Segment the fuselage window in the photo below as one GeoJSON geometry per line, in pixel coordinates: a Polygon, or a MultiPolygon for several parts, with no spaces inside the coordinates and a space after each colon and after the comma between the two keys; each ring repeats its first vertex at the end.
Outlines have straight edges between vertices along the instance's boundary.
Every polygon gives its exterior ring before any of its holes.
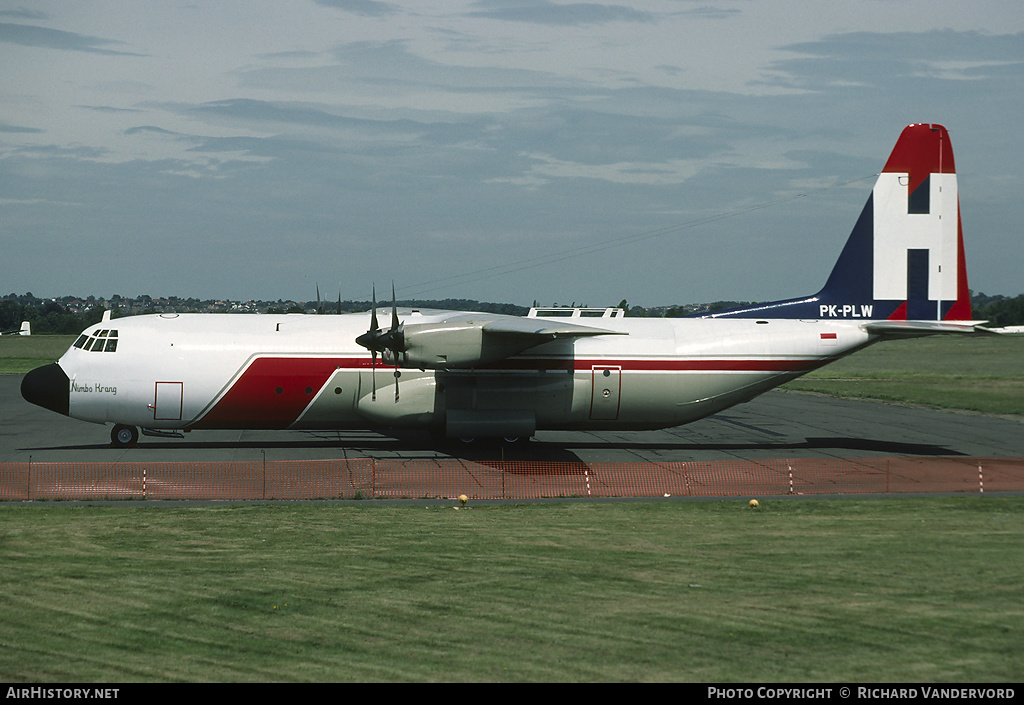
{"type": "Polygon", "coordinates": [[[82,348],[88,339],[88,336],[84,334],[81,334],[72,347],[78,348],[82,348]]]}

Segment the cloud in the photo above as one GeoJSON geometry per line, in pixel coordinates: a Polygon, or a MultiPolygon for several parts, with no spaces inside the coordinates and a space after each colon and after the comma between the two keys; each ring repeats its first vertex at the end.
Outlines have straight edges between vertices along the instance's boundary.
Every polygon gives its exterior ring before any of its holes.
{"type": "Polygon", "coordinates": [[[0,41],[24,46],[111,55],[142,56],[138,53],[114,50],[106,47],[113,45],[122,45],[123,42],[31,25],[0,23],[0,41]]]}
{"type": "Polygon", "coordinates": [[[766,81],[777,85],[816,89],[829,85],[891,86],[897,81],[909,79],[976,80],[1010,71],[1024,73],[1024,34],[992,35],[974,31],[962,32],[947,29],[924,32],[855,32],[826,36],[819,41],[794,43],[780,48],[784,51],[793,52],[802,56],[775,62],[767,69],[779,77],[776,81],[766,81]]]}
{"type": "Polygon", "coordinates": [[[0,123],[0,133],[23,134],[39,134],[44,132],[44,130],[38,128],[0,123]]]}
{"type": "MultiPolygon", "coordinates": [[[[444,61],[413,52],[406,41],[355,41],[331,49],[328,63],[315,66],[269,66],[246,68],[238,71],[242,87],[271,89],[291,94],[321,94],[332,97],[337,101],[354,94],[370,95],[377,104],[388,106],[399,102],[411,91],[415,93],[417,104],[425,109],[438,108],[440,102],[435,99],[436,91],[446,95],[479,93],[510,95],[557,89],[566,93],[579,90],[579,85],[555,72],[482,64],[476,56],[449,55],[444,61]]],[[[450,110],[459,110],[454,104],[450,110]]]]}
{"type": "Polygon", "coordinates": [[[94,105],[82,105],[77,107],[96,112],[111,114],[124,114],[137,113],[142,112],[138,109],[134,108],[125,108],[112,106],[94,105]]]}
{"type": "Polygon", "coordinates": [[[176,137],[180,136],[179,134],[165,129],[154,126],[137,126],[124,131],[125,135],[150,134],[171,137],[176,137]]]}
{"type": "Polygon", "coordinates": [[[542,185],[553,179],[598,179],[620,184],[631,184],[664,185],[685,183],[707,165],[700,160],[690,160],[672,159],[661,162],[653,161],[588,164],[559,160],[545,154],[529,154],[524,156],[533,163],[532,169],[511,181],[532,185],[542,185]]]}
{"type": "Polygon", "coordinates": [[[32,20],[41,21],[49,19],[47,14],[37,10],[31,10],[25,7],[9,10],[0,10],[0,16],[17,18],[24,20],[32,20]]]}
{"type": "Polygon", "coordinates": [[[519,2],[515,0],[484,0],[475,4],[485,8],[466,13],[470,17],[548,25],[566,25],[577,26],[609,23],[614,22],[651,22],[655,18],[652,14],[624,6],[589,3],[556,4],[545,0],[533,0],[529,2],[519,2]]]}
{"type": "Polygon", "coordinates": [[[337,9],[359,15],[371,17],[381,17],[395,13],[398,9],[392,5],[374,0],[315,0],[316,4],[326,7],[337,9]]]}

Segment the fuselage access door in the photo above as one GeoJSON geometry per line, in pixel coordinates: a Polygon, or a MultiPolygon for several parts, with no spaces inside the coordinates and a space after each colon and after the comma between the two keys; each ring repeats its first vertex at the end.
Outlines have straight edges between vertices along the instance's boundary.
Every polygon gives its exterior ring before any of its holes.
{"type": "Polygon", "coordinates": [[[590,415],[590,420],[617,420],[619,416],[621,389],[621,366],[601,365],[593,365],[592,370],[592,389],[590,415]]]}

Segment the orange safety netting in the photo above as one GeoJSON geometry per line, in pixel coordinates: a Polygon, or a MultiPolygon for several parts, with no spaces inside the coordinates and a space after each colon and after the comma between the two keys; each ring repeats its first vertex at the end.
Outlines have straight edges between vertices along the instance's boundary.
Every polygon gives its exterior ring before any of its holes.
{"type": "Polygon", "coordinates": [[[464,494],[473,499],[522,499],[567,497],[754,496],[801,494],[987,492],[1024,490],[1024,458],[916,457],[875,457],[867,458],[816,458],[655,463],[590,463],[505,461],[489,463],[453,459],[433,460],[378,460],[374,459],[204,462],[66,462],[0,463],[0,500],[101,500],[105,499],[212,500],[447,498],[464,494]]]}

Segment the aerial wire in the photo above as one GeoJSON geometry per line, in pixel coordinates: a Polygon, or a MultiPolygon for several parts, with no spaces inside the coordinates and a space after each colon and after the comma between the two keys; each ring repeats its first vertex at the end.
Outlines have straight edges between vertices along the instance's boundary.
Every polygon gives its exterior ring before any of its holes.
{"type": "Polygon", "coordinates": [[[405,286],[398,288],[411,297],[455,286],[462,285],[522,271],[651,239],[769,208],[811,196],[815,196],[879,176],[878,172],[805,193],[801,193],[745,207],[733,209],[683,223],[659,228],[603,242],[537,256],[405,286]]]}

